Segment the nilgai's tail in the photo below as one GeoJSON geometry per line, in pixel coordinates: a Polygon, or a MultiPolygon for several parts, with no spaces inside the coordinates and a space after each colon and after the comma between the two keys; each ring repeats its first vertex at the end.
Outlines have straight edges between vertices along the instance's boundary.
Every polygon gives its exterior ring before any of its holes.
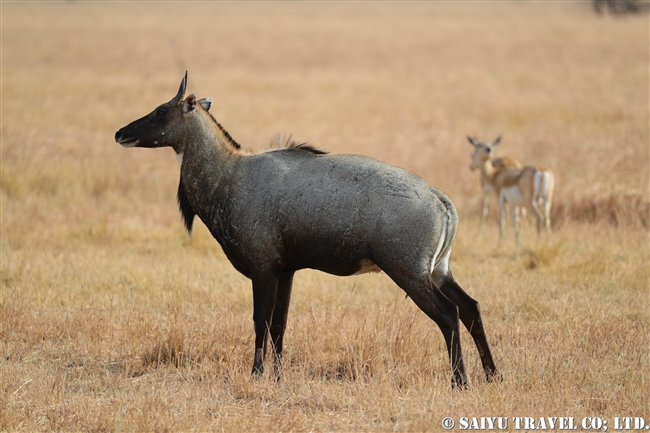
{"type": "Polygon", "coordinates": [[[436,247],[431,265],[430,272],[434,274],[436,270],[445,275],[449,272],[447,261],[453,244],[458,231],[458,214],[453,202],[441,192],[435,191],[445,208],[445,212],[442,217],[443,225],[441,234],[436,247]],[[439,264],[441,267],[437,269],[439,264]]]}

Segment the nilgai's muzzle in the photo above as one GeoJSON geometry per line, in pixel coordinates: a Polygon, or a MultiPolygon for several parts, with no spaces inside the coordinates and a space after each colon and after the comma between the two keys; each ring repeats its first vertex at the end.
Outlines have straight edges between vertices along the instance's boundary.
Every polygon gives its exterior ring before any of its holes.
{"type": "Polygon", "coordinates": [[[138,140],[122,136],[122,131],[121,129],[116,132],[115,137],[115,141],[124,147],[134,147],[138,144],[138,140]]]}

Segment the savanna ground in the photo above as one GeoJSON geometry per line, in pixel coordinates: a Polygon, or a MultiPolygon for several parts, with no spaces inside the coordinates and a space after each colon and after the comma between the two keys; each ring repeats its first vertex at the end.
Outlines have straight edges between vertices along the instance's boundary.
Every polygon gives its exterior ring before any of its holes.
{"type": "Polygon", "coordinates": [[[647,15],[616,17],[594,14],[589,2],[303,3],[2,3],[1,345],[0,430],[183,430],[438,431],[443,417],[478,416],[597,416],[610,421],[617,416],[650,417],[648,402],[648,214],[649,24],[647,15]],[[249,378],[253,352],[251,283],[235,272],[202,223],[187,237],[174,202],[179,171],[172,150],[123,149],[112,140],[116,130],[174,96],[185,68],[189,70],[189,92],[215,98],[211,111],[238,142],[255,150],[264,149],[275,133],[287,133],[331,152],[365,154],[414,171],[454,199],[462,218],[451,267],[460,284],[480,302],[489,340],[505,382],[484,384],[476,350],[466,330],[462,337],[471,386],[467,392],[451,392],[449,363],[440,330],[383,274],[340,278],[306,270],[297,273],[286,338],[284,381],[249,378]],[[499,244],[494,206],[488,226],[479,234],[479,174],[470,172],[467,133],[486,141],[505,134],[497,153],[551,168],[557,176],[551,240],[536,242],[531,222],[517,250],[510,230],[499,244]]]}

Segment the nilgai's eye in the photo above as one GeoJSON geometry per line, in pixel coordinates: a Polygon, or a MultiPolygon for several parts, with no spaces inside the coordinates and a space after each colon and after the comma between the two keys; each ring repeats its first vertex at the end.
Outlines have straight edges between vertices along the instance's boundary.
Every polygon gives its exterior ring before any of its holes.
{"type": "Polygon", "coordinates": [[[155,115],[158,117],[164,117],[166,115],[166,111],[163,107],[157,109],[155,115]]]}

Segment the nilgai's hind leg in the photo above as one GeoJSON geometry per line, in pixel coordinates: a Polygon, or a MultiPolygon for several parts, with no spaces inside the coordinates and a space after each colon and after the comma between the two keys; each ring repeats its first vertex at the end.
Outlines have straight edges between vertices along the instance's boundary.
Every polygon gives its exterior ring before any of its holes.
{"type": "Polygon", "coordinates": [[[477,347],[486,376],[487,381],[498,381],[502,380],[502,376],[497,370],[493,360],[481,319],[479,303],[472,298],[457,284],[450,271],[445,275],[434,275],[434,280],[439,286],[441,291],[454,303],[458,306],[460,319],[471,335],[477,347]]]}
{"type": "Polygon", "coordinates": [[[279,279],[277,296],[270,329],[271,339],[274,356],[274,365],[276,378],[280,379],[282,371],[282,361],[283,339],[287,321],[287,317],[290,301],[294,272],[282,274],[279,279]]]}
{"type": "Polygon", "coordinates": [[[400,286],[422,311],[438,325],[445,339],[453,373],[452,380],[452,387],[467,388],[467,380],[462,355],[459,331],[459,312],[457,306],[436,287],[431,279],[430,275],[426,274],[418,279],[406,276],[393,274],[387,271],[388,275],[400,286]]]}

